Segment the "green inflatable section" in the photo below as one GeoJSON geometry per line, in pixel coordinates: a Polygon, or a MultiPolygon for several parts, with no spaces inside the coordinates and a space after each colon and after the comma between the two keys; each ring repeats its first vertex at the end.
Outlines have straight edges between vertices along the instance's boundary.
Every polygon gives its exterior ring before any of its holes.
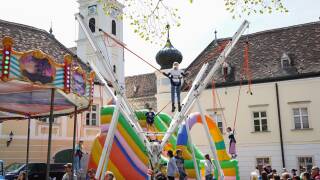
{"type": "MultiPolygon", "coordinates": [[[[125,119],[122,114],[120,114],[118,123],[127,130],[128,133],[141,150],[146,154],[146,150],[145,145],[140,139],[138,135],[130,124],[125,119]]],[[[166,132],[171,122],[171,117],[163,113],[162,113],[155,117],[155,121],[154,124],[158,132],[166,132]]],[[[114,110],[114,106],[109,106],[111,107],[102,108],[101,111],[101,115],[112,115],[114,110]]],[[[138,116],[139,121],[145,121],[145,114],[147,110],[136,111],[137,118],[138,116]]],[[[198,159],[198,163],[199,163],[201,162],[199,161],[204,159],[203,155],[198,148],[194,146],[196,158],[198,159]]],[[[189,169],[193,169],[194,168],[193,161],[191,160],[185,160],[185,168],[189,169]]],[[[169,142],[175,150],[176,147],[176,136],[174,134],[169,140],[169,142]]],[[[167,162],[167,158],[163,157],[162,156],[162,161],[167,162]]],[[[188,149],[192,147],[188,143],[188,149]]]]}
{"type": "MultiPolygon", "coordinates": [[[[132,139],[142,151],[143,153],[147,155],[146,152],[145,144],[141,141],[137,133],[129,123],[125,119],[122,114],[120,114],[118,123],[124,128],[125,128],[129,135],[130,135],[132,139]]],[[[171,122],[171,117],[165,113],[161,113],[155,117],[155,121],[154,123],[155,127],[158,132],[166,132],[171,122]]],[[[196,157],[199,170],[204,167],[204,156],[201,152],[197,147],[193,145],[187,144],[187,148],[191,154],[191,147],[193,146],[195,150],[195,155],[196,157]]],[[[235,160],[232,160],[228,161],[221,161],[220,164],[222,168],[221,169],[238,167],[238,162],[235,160]]],[[[101,111],[101,115],[112,115],[114,110],[114,106],[107,106],[109,107],[102,108],[101,111]]],[[[137,118],[138,116],[139,121],[145,121],[146,119],[145,115],[147,111],[147,110],[136,111],[137,118]]],[[[174,150],[176,147],[176,143],[177,139],[176,134],[176,132],[169,140],[169,142],[172,146],[174,150]]],[[[188,169],[194,169],[194,165],[192,160],[185,160],[185,168],[188,169]]],[[[161,158],[161,162],[166,162],[168,161],[166,157],[162,156],[161,158]]],[[[216,168],[215,169],[214,174],[215,172],[216,179],[218,179],[218,172],[216,168]]],[[[238,169],[237,170],[236,175],[237,173],[236,179],[238,180],[240,179],[238,169]]],[[[216,163],[214,167],[217,167],[216,163]]]]}

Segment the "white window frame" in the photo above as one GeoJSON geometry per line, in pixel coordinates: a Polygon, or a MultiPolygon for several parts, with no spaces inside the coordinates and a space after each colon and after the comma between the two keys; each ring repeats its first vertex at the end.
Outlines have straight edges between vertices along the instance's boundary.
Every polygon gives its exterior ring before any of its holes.
{"type": "MultiPolygon", "coordinates": [[[[48,124],[49,126],[49,120],[50,118],[49,117],[45,117],[45,118],[39,118],[38,121],[42,123],[48,124]],[[45,121],[43,120],[45,119],[45,121]]],[[[58,119],[57,118],[53,118],[53,124],[58,124],[58,119]]]]}
{"type": "Polygon", "coordinates": [[[92,16],[97,15],[97,5],[96,4],[88,6],[87,11],[88,9],[88,16],[92,16]]]}
{"type": "Polygon", "coordinates": [[[290,67],[291,65],[291,60],[288,54],[287,53],[283,53],[282,57],[281,58],[281,65],[282,69],[286,69],[290,67]],[[285,60],[287,62],[287,66],[285,66],[286,62],[285,64],[285,60]]]}
{"type": "MultiPolygon", "coordinates": [[[[313,156],[311,155],[300,155],[296,157],[297,161],[297,167],[300,173],[301,173],[300,170],[301,172],[300,163],[300,159],[298,158],[306,158],[304,159],[308,158],[311,158],[312,162],[312,164],[310,166],[309,170],[311,171],[312,166],[316,165],[315,164],[315,160],[313,156]]],[[[308,170],[307,166],[303,166],[307,168],[307,172],[308,170]]],[[[304,162],[306,162],[305,159],[304,162]]]]}
{"type": "Polygon", "coordinates": [[[263,162],[262,166],[269,165],[271,166],[271,157],[267,156],[258,156],[260,157],[255,157],[255,162],[256,166],[259,166],[258,161],[258,159],[263,159],[263,161],[266,159],[268,159],[269,163],[263,162]]]}
{"type": "Polygon", "coordinates": [[[251,112],[252,116],[253,128],[253,132],[267,132],[269,131],[268,120],[268,115],[267,110],[254,110],[251,112]],[[267,127],[267,129],[265,130],[262,129],[262,120],[263,120],[266,119],[267,127]],[[259,122],[260,130],[258,131],[256,131],[255,126],[256,128],[255,123],[256,120],[260,121],[259,122]],[[265,112],[266,116],[264,117],[261,116],[262,111],[263,112],[265,112]],[[254,117],[255,112],[256,113],[259,113],[259,117],[254,117]]]}
{"type": "Polygon", "coordinates": [[[292,113],[294,125],[294,129],[298,129],[296,130],[303,129],[308,129],[310,128],[309,119],[308,107],[293,107],[292,109],[292,113]],[[308,127],[304,127],[304,124],[303,117],[307,117],[307,119],[308,127]],[[300,128],[297,127],[296,124],[295,118],[299,118],[300,128]],[[302,109],[306,109],[307,114],[305,115],[306,114],[302,114],[302,109]],[[295,109],[297,109],[299,112],[299,114],[297,115],[294,114],[295,109]]]}
{"type": "Polygon", "coordinates": [[[85,116],[85,126],[89,126],[93,127],[101,125],[100,124],[100,120],[99,122],[100,117],[100,113],[99,104],[92,104],[89,111],[86,111],[85,116]],[[96,114],[96,123],[97,124],[93,125],[92,120],[92,114],[96,113],[94,114],[96,114]],[[87,122],[87,114],[89,114],[89,125],[87,122]],[[96,111],[93,111],[92,108],[94,106],[96,106],[96,111]]]}
{"type": "Polygon", "coordinates": [[[289,116],[291,120],[292,126],[292,130],[312,130],[312,114],[310,106],[311,101],[307,100],[306,101],[302,101],[288,102],[288,104],[290,108],[289,113],[290,113],[289,116]],[[296,108],[307,108],[308,121],[309,127],[307,128],[296,128],[295,124],[293,108],[294,109],[296,108]]]}
{"type": "Polygon", "coordinates": [[[223,124],[223,119],[222,112],[220,111],[216,111],[214,112],[212,111],[208,113],[210,116],[211,117],[214,119],[217,126],[220,130],[221,134],[223,134],[226,132],[224,131],[225,129],[226,128],[224,122],[223,124]],[[219,123],[221,123],[222,127],[219,127],[219,123]]]}

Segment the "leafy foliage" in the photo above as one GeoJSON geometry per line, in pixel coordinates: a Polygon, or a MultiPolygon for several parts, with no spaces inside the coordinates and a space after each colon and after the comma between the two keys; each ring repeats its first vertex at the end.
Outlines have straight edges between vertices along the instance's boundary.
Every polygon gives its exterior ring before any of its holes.
{"type": "MultiPolygon", "coordinates": [[[[171,27],[179,27],[181,18],[177,7],[173,7],[169,5],[168,0],[123,0],[119,3],[115,0],[99,0],[103,5],[104,10],[107,14],[115,17],[119,19],[124,19],[128,20],[134,31],[139,37],[151,43],[158,44],[162,45],[165,40],[166,28],[166,24],[170,24],[171,27]]],[[[288,12],[288,11],[283,4],[283,0],[224,0],[226,10],[231,13],[233,18],[237,18],[243,15],[260,14],[276,12],[288,12]]],[[[192,4],[193,0],[187,0],[192,4]]]]}
{"type": "Polygon", "coordinates": [[[225,2],[225,7],[227,11],[231,13],[233,18],[241,17],[243,15],[260,14],[276,12],[288,12],[287,8],[283,5],[283,0],[224,0],[225,2]]]}

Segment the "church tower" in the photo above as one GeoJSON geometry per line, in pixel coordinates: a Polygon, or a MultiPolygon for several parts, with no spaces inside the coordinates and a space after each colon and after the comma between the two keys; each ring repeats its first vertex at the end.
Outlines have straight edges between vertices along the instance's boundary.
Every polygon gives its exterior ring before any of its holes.
{"type": "MultiPolygon", "coordinates": [[[[79,5],[79,10],[80,14],[84,17],[84,21],[88,26],[91,31],[98,42],[106,42],[104,43],[99,43],[101,48],[106,48],[108,53],[108,57],[104,57],[109,60],[112,67],[112,70],[121,84],[124,86],[124,53],[123,48],[114,42],[111,38],[107,38],[103,33],[98,30],[101,29],[105,32],[109,33],[112,37],[122,42],[123,40],[123,21],[117,18],[117,14],[122,12],[123,5],[119,3],[115,6],[119,8],[114,8],[108,16],[103,9],[103,4],[97,0],[78,0],[79,5]]],[[[88,62],[89,58],[93,60],[98,67],[99,65],[99,61],[93,50],[88,41],[83,30],[79,27],[78,37],[77,44],[77,56],[81,58],[84,62],[88,62]]],[[[116,1],[113,2],[117,3],[116,1]]]]}

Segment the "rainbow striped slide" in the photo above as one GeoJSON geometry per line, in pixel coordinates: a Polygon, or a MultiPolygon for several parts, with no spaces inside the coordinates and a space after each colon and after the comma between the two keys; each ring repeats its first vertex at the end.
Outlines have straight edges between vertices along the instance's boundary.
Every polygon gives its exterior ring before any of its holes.
{"type": "MultiPolygon", "coordinates": [[[[237,160],[231,159],[226,150],[226,148],[224,140],[219,129],[213,119],[209,116],[205,116],[207,124],[208,124],[210,133],[214,143],[215,143],[217,153],[219,162],[223,171],[225,178],[225,180],[238,180],[240,179],[238,169],[238,164],[237,160]]],[[[184,124],[183,123],[178,132],[177,144],[177,148],[181,149],[184,152],[191,152],[187,150],[189,149],[187,146],[188,141],[188,137],[186,128],[186,124],[184,124]]],[[[187,123],[190,129],[196,124],[201,123],[202,125],[202,121],[200,113],[194,113],[190,114],[186,122],[187,123]]],[[[191,153],[184,153],[184,158],[187,159],[191,159],[192,157],[191,153]]],[[[218,178],[218,172],[216,168],[215,170],[215,176],[217,180],[218,178]]],[[[203,168],[202,164],[200,164],[200,167],[203,168]]]]}
{"type": "MultiPolygon", "coordinates": [[[[114,141],[112,147],[109,159],[110,158],[107,169],[111,171],[115,174],[117,180],[128,179],[143,180],[148,179],[148,163],[149,163],[144,143],[139,139],[138,135],[128,122],[124,118],[121,114],[120,114],[114,141]]],[[[219,159],[226,177],[225,179],[232,180],[239,180],[239,174],[236,160],[230,160],[230,158],[226,152],[224,143],[220,131],[215,125],[214,121],[207,116],[207,121],[209,125],[210,132],[213,136],[214,141],[217,147],[219,159]]],[[[101,117],[100,121],[101,127],[101,133],[97,135],[97,136],[93,142],[88,164],[88,168],[92,168],[97,169],[106,136],[112,116],[114,108],[114,106],[108,106],[101,109],[101,117]]],[[[195,178],[196,176],[190,150],[193,145],[187,144],[188,140],[186,134],[185,125],[182,125],[179,130],[178,133],[170,138],[168,143],[165,148],[165,150],[175,150],[179,148],[183,150],[185,161],[185,166],[189,179],[195,178]]],[[[164,113],[160,113],[155,119],[155,127],[158,132],[166,132],[171,122],[171,117],[164,113]]],[[[198,164],[203,172],[203,164],[204,156],[195,146],[195,154],[198,164]]],[[[146,110],[136,111],[136,114],[142,127],[146,127],[145,115],[146,110]]],[[[192,114],[188,121],[191,128],[196,123],[201,122],[201,117],[197,114],[192,114]]],[[[167,158],[163,154],[162,161],[167,161],[167,158]]],[[[215,170],[215,174],[217,174],[217,170],[215,170]]]]}

